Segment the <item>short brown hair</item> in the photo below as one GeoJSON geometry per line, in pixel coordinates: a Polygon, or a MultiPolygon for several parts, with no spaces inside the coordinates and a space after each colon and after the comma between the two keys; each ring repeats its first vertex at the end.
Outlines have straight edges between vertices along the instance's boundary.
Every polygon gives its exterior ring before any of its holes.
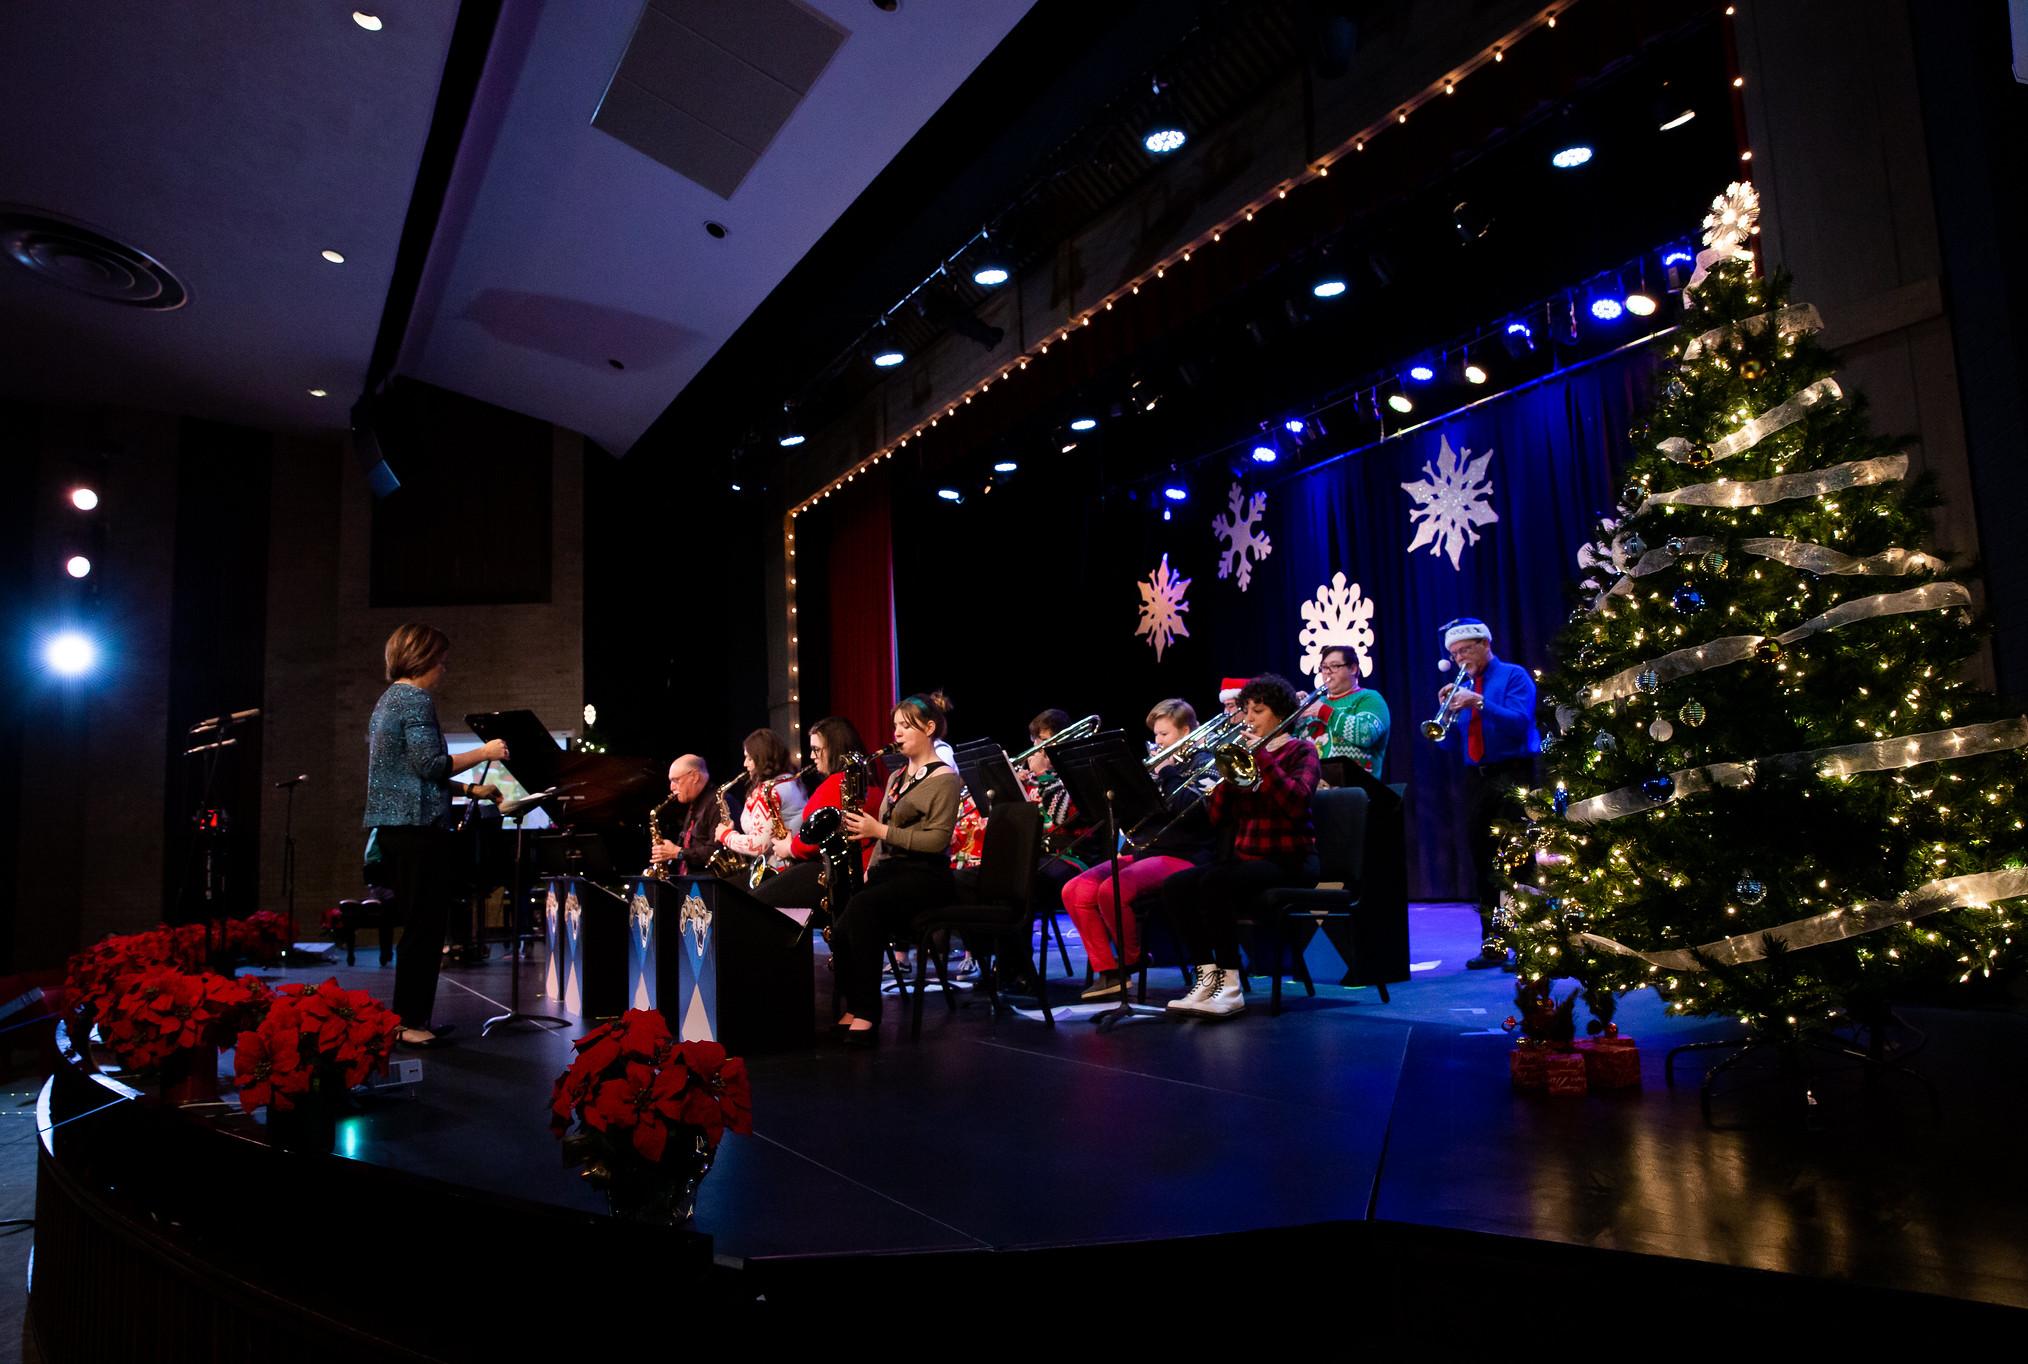
{"type": "Polygon", "coordinates": [[[1158,720],[1165,719],[1182,728],[1195,729],[1198,723],[1194,708],[1186,701],[1180,698],[1168,698],[1157,703],[1146,716],[1145,727],[1152,729],[1158,720]]]}
{"type": "Polygon", "coordinates": [[[435,627],[418,623],[408,623],[400,626],[389,636],[384,649],[385,680],[390,683],[407,678],[419,677],[428,672],[447,655],[449,647],[448,637],[435,627]]]}
{"type": "Polygon", "coordinates": [[[1027,729],[1030,740],[1037,740],[1060,733],[1070,725],[1070,719],[1066,711],[1056,708],[1049,708],[1040,713],[1029,722],[1027,729]]]}
{"type": "Polygon", "coordinates": [[[760,728],[750,733],[743,742],[743,750],[754,762],[757,775],[763,779],[788,773],[792,770],[790,750],[784,741],[770,729],[760,728]]]}
{"type": "Polygon", "coordinates": [[[948,727],[944,708],[931,699],[917,694],[903,698],[894,708],[894,715],[905,717],[908,724],[916,729],[928,732],[933,740],[945,737],[948,727]]]}

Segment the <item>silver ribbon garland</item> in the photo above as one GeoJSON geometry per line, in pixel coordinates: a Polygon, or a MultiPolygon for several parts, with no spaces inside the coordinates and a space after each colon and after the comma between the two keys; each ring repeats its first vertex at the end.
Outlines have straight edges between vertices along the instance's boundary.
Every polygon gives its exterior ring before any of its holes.
{"type": "Polygon", "coordinates": [[[1906,454],[1895,454],[1751,482],[1734,482],[1726,478],[1646,496],[1636,517],[1653,507],[1674,505],[1731,508],[1766,505],[1847,489],[1897,481],[1907,476],[1908,460],[1906,454]]]}
{"type": "Polygon", "coordinates": [[[1781,924],[1755,933],[1733,936],[1695,948],[1644,952],[1596,934],[1576,934],[1574,941],[1601,951],[1636,958],[1666,970],[1702,972],[1708,964],[1741,965],[1766,959],[1772,949],[1798,951],[1905,924],[1943,911],[1985,905],[2028,895],[2028,868],[2008,868],[1933,880],[1890,901],[1868,901],[1781,924]]]}
{"type": "MultiPolygon", "coordinates": [[[[1725,459],[1751,449],[1766,437],[1803,419],[1811,409],[1823,403],[1842,399],[1843,393],[1835,379],[1827,377],[1806,386],[1789,399],[1750,419],[1732,433],[1710,443],[1708,453],[1711,460],[1725,459]]],[[[1658,442],[1657,449],[1675,463],[1691,463],[1698,458],[1698,447],[1684,437],[1670,437],[1658,442]]]]}
{"type": "Polygon", "coordinates": [[[1564,817],[1574,823],[1593,824],[1647,811],[1721,787],[1751,786],[1759,770],[1792,771],[1813,768],[1823,776],[1841,778],[1868,772],[1887,771],[2028,747],[2028,716],[1880,740],[1776,755],[1750,761],[1713,764],[1669,773],[1671,790],[1658,800],[1636,784],[1569,804],[1564,817]]]}
{"type": "MultiPolygon", "coordinates": [[[[1651,669],[1662,683],[1741,661],[1751,656],[1768,637],[1754,635],[1720,637],[1702,645],[1689,647],[1625,669],[1590,689],[1581,703],[1588,707],[1632,695],[1637,689],[1637,678],[1651,669]]],[[[1945,582],[1843,602],[1772,639],[1785,647],[1818,632],[1889,615],[1909,614],[1969,605],[1971,594],[1960,584],[1945,582]]]]}
{"type": "Polygon", "coordinates": [[[1682,357],[1686,361],[1695,361],[1709,348],[1732,338],[1733,334],[1757,335],[1764,331],[1772,318],[1779,336],[1784,337],[1822,330],[1824,324],[1816,309],[1811,304],[1799,304],[1783,308],[1777,312],[1757,314],[1707,331],[1692,339],[1685,346],[1682,357]]]}
{"type": "MultiPolygon", "coordinates": [[[[1739,542],[1739,552],[1765,558],[1820,576],[1835,575],[1890,576],[1940,571],[1947,566],[1943,560],[1919,551],[1893,547],[1862,558],[1819,545],[1780,537],[1754,537],[1739,542]]],[[[1626,576],[1598,596],[1591,610],[1598,611],[1612,597],[1631,595],[1636,578],[1667,569],[1680,560],[1696,558],[1723,543],[1714,536],[1683,537],[1680,552],[1666,546],[1648,551],[1626,571],[1626,576]]]]}

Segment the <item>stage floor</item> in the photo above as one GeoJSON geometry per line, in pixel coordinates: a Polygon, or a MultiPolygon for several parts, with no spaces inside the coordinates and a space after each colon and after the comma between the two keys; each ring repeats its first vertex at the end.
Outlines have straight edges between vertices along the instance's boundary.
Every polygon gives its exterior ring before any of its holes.
{"type": "MultiPolygon", "coordinates": [[[[1411,908],[1412,977],[1383,1004],[1371,988],[1291,987],[1282,1017],[1269,1018],[1263,985],[1247,1015],[1221,1023],[1156,1018],[1103,1032],[1087,1021],[1095,1006],[1061,1008],[1054,1030],[1025,1015],[992,1019],[982,998],[950,1017],[932,992],[920,1043],[907,1041],[905,1005],[889,1008],[882,1047],[862,1053],[819,1042],[800,1053],[751,1057],[756,1131],[726,1138],[696,1214],[722,1256],[757,1261],[854,1254],[1060,1247],[1378,1219],[1772,1270],[2028,1307],[2028,1181],[2010,1143],[2028,1122],[2028,1017],[1930,1010],[1910,1017],[1931,1039],[1916,1063],[1943,1093],[1940,1121],[1915,1082],[1895,1077],[1868,1088],[1852,1063],[1827,1062],[1807,1113],[1773,1107],[1774,1085],[1735,1088],[1716,1111],[1734,1130],[1707,1127],[1696,1091],[1708,1054],[1686,1057],[1673,1091],[1662,1082],[1667,1047],[1730,1033],[1724,1023],[1667,1020],[1652,993],[1629,998],[1620,1022],[1642,1044],[1643,1090],[1567,1100],[1513,1092],[1506,1077],[1513,976],[1463,969],[1479,935],[1469,908],[1435,903],[1411,908]]],[[[412,1091],[372,1096],[339,1133],[341,1154],[542,1201],[599,1210],[602,1198],[561,1166],[544,1110],[577,1029],[477,1034],[482,1020],[506,1007],[507,963],[446,970],[437,1018],[458,1024],[456,1045],[421,1053],[425,1080],[412,1091]]],[[[337,978],[387,998],[393,974],[363,965],[292,969],[292,978],[337,978]]],[[[1310,956],[1320,982],[1342,969],[1321,939],[1310,956]]],[[[1151,1004],[1178,991],[1175,970],[1152,974],[1151,1004]]],[[[540,969],[523,965],[524,1008],[535,1009],[540,969]]],[[[819,1017],[829,1005],[829,974],[818,959],[819,1017]]],[[[1078,985],[1057,978],[1052,998],[1075,1001],[1078,985]]]]}

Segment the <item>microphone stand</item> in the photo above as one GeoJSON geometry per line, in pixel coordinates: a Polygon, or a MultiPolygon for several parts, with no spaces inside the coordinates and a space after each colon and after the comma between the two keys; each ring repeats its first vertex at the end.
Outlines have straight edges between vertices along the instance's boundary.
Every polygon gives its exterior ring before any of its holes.
{"type": "Polygon", "coordinates": [[[569,1027],[573,1021],[560,1016],[524,1012],[521,1008],[521,975],[528,893],[524,855],[525,821],[521,819],[522,813],[546,801],[567,802],[571,797],[557,795],[554,787],[546,791],[535,793],[525,799],[501,805],[503,814],[512,813],[517,819],[514,861],[513,909],[510,915],[509,965],[510,969],[510,998],[508,1012],[487,1019],[481,1028],[481,1037],[488,1037],[495,1028],[515,1023],[569,1027]]]}
{"type": "Polygon", "coordinates": [[[287,951],[293,951],[297,933],[295,880],[296,856],[293,834],[293,796],[298,785],[307,778],[306,773],[273,784],[286,790],[284,834],[280,875],[282,892],[285,901],[288,939],[287,951]]]}
{"type": "Polygon", "coordinates": [[[1120,983],[1119,999],[1116,1006],[1094,1016],[1092,1021],[1099,1029],[1106,1030],[1136,1019],[1162,1016],[1167,1011],[1132,1003],[1130,976],[1125,957],[1124,906],[1120,880],[1121,863],[1120,858],[1121,842],[1116,805],[1116,790],[1109,782],[1105,791],[1108,827],[1111,838],[1111,884],[1114,949],[1120,983]]]}

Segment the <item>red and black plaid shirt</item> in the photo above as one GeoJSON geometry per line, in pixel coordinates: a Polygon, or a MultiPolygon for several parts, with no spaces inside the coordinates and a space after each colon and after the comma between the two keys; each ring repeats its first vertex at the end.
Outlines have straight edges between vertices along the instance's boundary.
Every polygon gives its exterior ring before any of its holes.
{"type": "Polygon", "coordinates": [[[1310,740],[1296,737],[1278,749],[1259,755],[1259,783],[1250,789],[1222,783],[1206,798],[1213,824],[1236,828],[1233,850],[1237,857],[1252,860],[1303,856],[1315,850],[1315,835],[1310,802],[1320,780],[1320,761],[1317,748],[1310,740]]]}

